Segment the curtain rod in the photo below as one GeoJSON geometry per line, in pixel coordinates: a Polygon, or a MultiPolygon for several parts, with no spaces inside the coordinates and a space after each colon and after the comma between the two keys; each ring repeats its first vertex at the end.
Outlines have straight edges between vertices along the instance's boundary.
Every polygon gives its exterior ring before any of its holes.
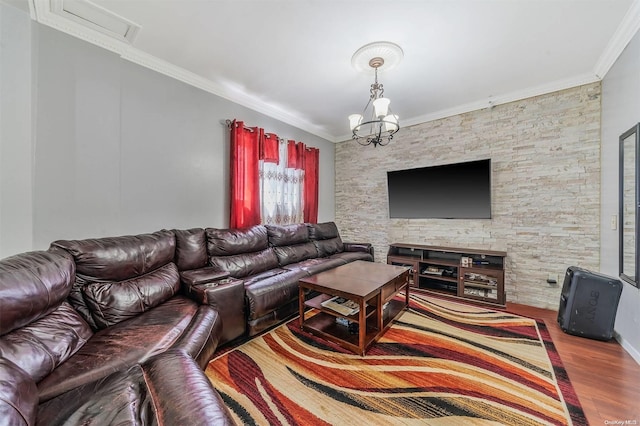
{"type": "MultiPolygon", "coordinates": [[[[227,128],[231,129],[232,123],[233,125],[233,120],[227,119],[226,118],[225,123],[227,127],[227,128]]],[[[244,129],[251,132],[254,132],[254,129],[246,126],[244,126],[244,129]]]]}
{"type": "MultiPolygon", "coordinates": [[[[231,125],[233,124],[233,120],[225,119],[227,120],[224,120],[223,124],[226,124],[227,128],[231,130],[231,125]]],[[[245,126],[244,125],[244,129],[249,131],[253,133],[254,132],[253,128],[245,126]]],[[[273,133],[264,133],[265,137],[270,138],[273,133]]],[[[278,136],[278,140],[281,142],[286,142],[287,140],[278,136]]],[[[306,149],[309,150],[309,148],[306,149]]]]}
{"type": "MultiPolygon", "coordinates": [[[[228,129],[231,129],[232,123],[233,125],[233,120],[227,119],[223,122],[225,123],[228,129]]],[[[250,127],[244,126],[243,126],[245,130],[252,132],[254,132],[254,129],[250,127]]],[[[265,137],[270,138],[271,138],[270,133],[265,133],[265,137]]],[[[278,137],[277,139],[280,141],[285,141],[285,139],[283,138],[278,137]]]]}

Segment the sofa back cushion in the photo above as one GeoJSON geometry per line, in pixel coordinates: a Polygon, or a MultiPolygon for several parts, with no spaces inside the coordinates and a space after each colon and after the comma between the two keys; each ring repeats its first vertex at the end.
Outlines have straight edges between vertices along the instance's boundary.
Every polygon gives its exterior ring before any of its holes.
{"type": "Polygon", "coordinates": [[[130,318],[137,316],[169,299],[179,291],[180,285],[179,273],[175,264],[169,263],[164,266],[146,274],[132,279],[118,282],[93,282],[86,285],[82,289],[84,300],[90,311],[97,328],[102,329],[113,325],[130,318]]]}
{"type": "Polygon", "coordinates": [[[193,228],[186,230],[173,230],[176,241],[175,262],[179,271],[191,270],[201,268],[206,266],[208,261],[207,250],[207,240],[204,228],[193,228]]]}
{"type": "Polygon", "coordinates": [[[327,222],[323,223],[308,223],[307,226],[310,239],[315,240],[321,240],[330,239],[334,238],[339,237],[339,232],[335,223],[333,222],[327,222]]]}
{"type": "Polygon", "coordinates": [[[267,230],[269,245],[274,247],[274,251],[278,259],[279,265],[283,266],[312,258],[318,257],[318,252],[315,245],[310,241],[308,227],[303,223],[298,224],[280,225],[265,225],[267,230]]]}
{"type": "Polygon", "coordinates": [[[306,224],[302,223],[301,224],[279,225],[265,225],[267,231],[269,244],[274,247],[283,246],[288,246],[305,243],[309,242],[309,232],[306,224]]]}
{"type": "Polygon", "coordinates": [[[318,250],[320,258],[344,251],[343,243],[340,237],[337,227],[334,222],[325,222],[327,223],[313,224],[307,224],[309,232],[310,239],[313,240],[318,250]]]}
{"type": "Polygon", "coordinates": [[[164,230],[153,233],[139,235],[68,241],[62,240],[53,242],[52,246],[66,250],[72,255],[76,264],[76,280],[68,299],[94,329],[100,329],[119,320],[123,320],[157,305],[175,293],[167,288],[178,289],[179,284],[177,270],[173,263],[176,245],[174,232],[164,230]],[[125,307],[120,304],[129,296],[135,287],[143,293],[125,307]],[[112,309],[106,314],[95,311],[99,306],[105,310],[110,302],[112,309]],[[163,269],[157,273],[151,273],[171,264],[174,268],[163,269]],[[122,307],[126,308],[118,315],[112,314],[122,307]],[[86,288],[96,282],[107,285],[96,285],[86,288]]]}
{"type": "Polygon", "coordinates": [[[64,251],[54,250],[23,253],[0,261],[0,357],[10,361],[31,377],[33,381],[38,382],[71,356],[93,335],[88,325],[80,316],[65,300],[72,286],[75,268],[72,258],[64,251]]]}
{"type": "Polygon", "coordinates": [[[64,302],[51,313],[29,324],[0,337],[0,358],[5,358],[10,360],[30,375],[34,381],[38,382],[48,375],[80,349],[89,339],[93,334],[89,326],[69,303],[64,302]]]}
{"type": "Polygon", "coordinates": [[[288,246],[282,246],[274,247],[273,249],[278,259],[279,265],[283,266],[318,257],[318,250],[316,246],[313,242],[309,242],[305,243],[288,246]]]}
{"type": "Polygon", "coordinates": [[[267,229],[263,224],[250,227],[237,229],[223,229],[209,228],[205,230],[207,238],[207,251],[209,256],[209,265],[230,273],[231,277],[242,278],[278,267],[278,259],[273,249],[269,247],[267,229]]]}
{"type": "Polygon", "coordinates": [[[175,254],[175,236],[171,231],[163,230],[154,233],[131,236],[109,237],[93,239],[66,241],[56,241],[51,244],[66,250],[72,255],[76,264],[76,273],[88,282],[101,281],[121,281],[139,276],[172,262],[175,254]]]}
{"type": "Polygon", "coordinates": [[[261,251],[249,253],[226,256],[214,256],[210,257],[210,265],[222,271],[228,272],[230,276],[237,278],[242,278],[272,269],[278,267],[278,259],[273,248],[267,248],[261,251]]]}
{"type": "Polygon", "coordinates": [[[48,251],[34,251],[13,256],[0,261],[0,336],[17,329],[47,315],[58,307],[66,298],[71,290],[75,275],[75,266],[71,257],[62,252],[48,251]]]}
{"type": "Polygon", "coordinates": [[[266,226],[261,225],[258,225],[247,228],[233,229],[224,229],[206,228],[207,246],[207,251],[209,256],[225,256],[258,252],[268,248],[268,238],[266,226]]]}

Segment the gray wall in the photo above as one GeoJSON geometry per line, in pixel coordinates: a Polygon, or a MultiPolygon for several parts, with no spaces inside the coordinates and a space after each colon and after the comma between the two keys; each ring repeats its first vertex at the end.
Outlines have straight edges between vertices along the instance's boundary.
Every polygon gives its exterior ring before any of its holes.
{"type": "Polygon", "coordinates": [[[33,184],[31,163],[33,154],[32,139],[32,45],[31,41],[32,25],[28,14],[12,7],[3,6],[0,2],[0,255],[20,252],[28,250],[32,247],[33,232],[32,213],[32,198],[33,184]]]}
{"type": "MultiPolygon", "coordinates": [[[[618,276],[618,230],[612,230],[610,224],[611,217],[618,214],[619,136],[640,121],[640,32],[636,34],[604,78],[602,84],[602,158],[601,231],[601,271],[612,276],[618,276]]],[[[617,314],[615,328],[620,335],[621,343],[636,360],[640,362],[640,300],[640,289],[625,283],[617,314]]]]}
{"type": "Polygon", "coordinates": [[[2,23],[2,89],[10,88],[23,105],[19,120],[27,124],[12,125],[8,136],[4,125],[14,104],[2,96],[3,136],[0,147],[2,166],[2,196],[0,200],[0,257],[27,250],[45,248],[55,239],[84,238],[150,232],[163,228],[224,227],[228,225],[228,130],[221,123],[226,119],[237,118],[252,126],[259,126],[286,139],[294,139],[320,149],[319,221],[334,220],[334,144],[296,128],[211,94],[122,59],[118,55],[29,20],[28,13],[0,4],[2,23]]]}

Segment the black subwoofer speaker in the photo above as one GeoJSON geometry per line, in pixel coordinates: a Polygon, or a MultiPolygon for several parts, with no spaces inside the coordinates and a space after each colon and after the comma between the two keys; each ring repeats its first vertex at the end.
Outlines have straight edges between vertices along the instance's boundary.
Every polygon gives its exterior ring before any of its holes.
{"type": "Polygon", "coordinates": [[[570,334],[600,340],[608,340],[612,338],[615,319],[623,283],[616,278],[589,271],[572,265],[567,269],[563,283],[557,321],[563,331],[570,334]]]}

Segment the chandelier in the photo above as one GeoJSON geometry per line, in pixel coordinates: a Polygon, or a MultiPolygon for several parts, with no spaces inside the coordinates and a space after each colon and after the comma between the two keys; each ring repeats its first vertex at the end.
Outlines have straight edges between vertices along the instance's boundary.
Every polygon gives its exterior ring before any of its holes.
{"type": "Polygon", "coordinates": [[[382,67],[389,68],[396,65],[402,58],[403,53],[401,48],[393,43],[385,42],[375,42],[364,46],[356,51],[352,59],[352,65],[357,69],[362,71],[366,69],[362,62],[367,60],[367,66],[374,69],[374,82],[371,86],[369,99],[362,114],[353,114],[348,117],[353,139],[363,146],[374,144],[374,147],[387,145],[393,139],[393,135],[400,129],[398,118],[391,110],[389,98],[385,98],[383,84],[378,82],[378,69],[382,67]]]}

